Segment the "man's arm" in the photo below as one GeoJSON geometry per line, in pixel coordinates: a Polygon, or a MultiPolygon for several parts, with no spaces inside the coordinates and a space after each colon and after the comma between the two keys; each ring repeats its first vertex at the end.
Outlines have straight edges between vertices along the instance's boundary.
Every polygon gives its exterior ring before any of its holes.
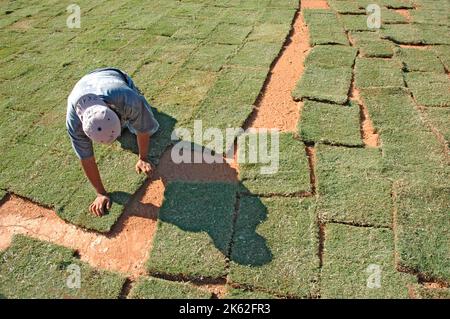
{"type": "Polygon", "coordinates": [[[152,172],[152,168],[150,163],[148,161],[148,155],[150,140],[150,134],[148,133],[141,133],[137,132],[137,142],[139,150],[139,159],[135,167],[138,174],[142,172],[149,176],[150,176],[152,172]]]}
{"type": "Polygon", "coordinates": [[[94,156],[85,159],[81,159],[81,164],[86,175],[88,179],[97,192],[97,197],[94,201],[89,207],[89,210],[94,214],[98,216],[102,216],[105,212],[105,207],[108,211],[111,207],[111,201],[106,191],[102,182],[98,168],[94,156]]]}

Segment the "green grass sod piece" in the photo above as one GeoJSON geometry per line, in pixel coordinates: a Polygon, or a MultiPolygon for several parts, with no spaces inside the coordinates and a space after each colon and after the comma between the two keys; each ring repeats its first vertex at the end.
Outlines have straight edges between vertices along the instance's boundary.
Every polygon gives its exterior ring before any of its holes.
{"type": "Polygon", "coordinates": [[[433,25],[421,24],[395,24],[389,25],[385,24],[382,30],[383,37],[392,41],[396,43],[403,44],[439,44],[446,45],[450,44],[450,36],[446,33],[448,33],[448,27],[446,26],[433,25]]]}
{"type": "Polygon", "coordinates": [[[267,7],[272,8],[284,8],[297,9],[299,6],[299,2],[296,0],[290,0],[282,1],[274,0],[270,0],[268,3],[267,7]]]}
{"type": "Polygon", "coordinates": [[[360,116],[358,104],[352,103],[344,106],[332,104],[322,103],[307,100],[304,105],[301,120],[299,123],[300,134],[303,140],[307,142],[318,142],[341,145],[361,146],[363,145],[360,132],[360,116]]]}
{"type": "Polygon", "coordinates": [[[444,68],[440,61],[436,55],[433,51],[429,50],[410,48],[400,48],[397,52],[397,57],[403,62],[405,70],[409,72],[413,72],[417,71],[424,72],[429,72],[444,73],[444,68]]]}
{"type": "Polygon", "coordinates": [[[219,23],[216,19],[207,19],[205,20],[195,20],[190,23],[177,31],[171,38],[188,39],[206,39],[213,31],[219,23]]]}
{"type": "Polygon", "coordinates": [[[128,297],[130,299],[207,299],[211,298],[211,293],[206,292],[199,289],[188,283],[175,282],[149,277],[141,277],[135,284],[128,297]]]}
{"type": "Polygon", "coordinates": [[[185,25],[189,25],[189,23],[193,20],[186,17],[180,17],[162,16],[159,20],[155,21],[152,25],[147,27],[147,32],[152,34],[170,37],[174,34],[180,29],[182,29],[185,25]]]}
{"type": "Polygon", "coordinates": [[[80,185],[78,190],[73,194],[68,194],[67,198],[58,207],[57,213],[60,217],[69,222],[87,229],[103,232],[108,232],[115,223],[122,213],[124,208],[132,194],[141,186],[145,178],[143,175],[137,175],[134,168],[138,158],[135,154],[120,149],[120,145],[114,144],[111,148],[109,154],[100,159],[98,164],[101,176],[106,189],[109,193],[113,202],[112,207],[108,214],[100,218],[96,217],[88,211],[88,207],[95,197],[95,191],[86,179],[80,181],[80,185]]]}
{"type": "Polygon", "coordinates": [[[244,39],[248,36],[252,29],[252,27],[248,27],[235,24],[221,23],[214,30],[210,35],[209,39],[212,43],[225,44],[241,44],[244,39]]]}
{"type": "Polygon", "coordinates": [[[238,46],[234,45],[208,44],[204,44],[197,51],[192,54],[186,63],[183,67],[191,69],[207,71],[212,71],[216,72],[220,70],[230,56],[237,50],[238,46]]]}
{"type": "Polygon", "coordinates": [[[195,3],[195,1],[193,2],[188,2],[180,3],[169,10],[167,14],[170,16],[178,17],[182,17],[195,18],[200,10],[206,5],[203,3],[195,3]]]}
{"type": "Polygon", "coordinates": [[[260,288],[277,294],[301,297],[311,296],[315,291],[319,267],[319,261],[317,256],[318,232],[315,215],[315,208],[313,200],[309,199],[287,198],[260,198],[252,196],[242,196],[240,200],[239,214],[236,222],[234,239],[230,257],[231,261],[229,279],[234,284],[260,288]],[[253,232],[256,226],[256,233],[253,232]]]}
{"type": "MultiPolygon", "coordinates": [[[[381,0],[377,3],[381,6],[393,9],[414,9],[415,7],[415,3],[417,3],[417,0],[381,0]]],[[[362,1],[366,3],[371,3],[370,0],[362,0],[362,1]]],[[[357,1],[361,1],[361,0],[357,0],[357,1]]]]}
{"type": "Polygon", "coordinates": [[[312,46],[322,44],[336,44],[349,45],[348,40],[341,23],[337,18],[334,12],[330,10],[321,10],[307,9],[303,11],[306,24],[308,25],[310,37],[310,45],[312,46]]]}
{"type": "Polygon", "coordinates": [[[450,240],[447,235],[450,224],[448,217],[448,208],[450,204],[449,190],[450,186],[448,182],[449,169],[439,171],[445,174],[441,177],[437,176],[438,171],[426,174],[421,173],[406,179],[394,186],[397,213],[398,249],[399,261],[401,265],[409,269],[419,272],[425,276],[449,282],[450,276],[450,270],[448,266],[450,262],[450,240]]]}
{"type": "MultiPolygon", "coordinates": [[[[141,90],[144,95],[150,103],[155,100],[160,92],[168,83],[178,71],[180,67],[179,65],[158,62],[154,62],[146,61],[139,69],[133,77],[133,80],[135,83],[141,90]]],[[[156,104],[155,107],[159,107],[156,104]]]]}
{"type": "Polygon", "coordinates": [[[450,109],[448,108],[426,108],[425,112],[427,115],[431,124],[441,133],[447,142],[448,143],[450,143],[450,109]]]}
{"type": "MultiPolygon", "coordinates": [[[[264,167],[269,167],[270,163],[251,163],[249,154],[254,154],[255,148],[260,148],[258,143],[262,143],[261,136],[257,133],[248,133],[238,140],[239,160],[244,162],[240,164],[240,169],[239,173],[242,184],[243,192],[249,192],[253,194],[289,194],[310,191],[310,180],[308,163],[305,151],[304,144],[295,138],[293,134],[289,133],[280,133],[279,138],[279,159],[278,170],[272,174],[265,174],[260,170],[264,167]],[[245,162],[243,159],[242,155],[245,155],[245,162]],[[256,146],[252,143],[256,140],[256,146]]],[[[267,138],[267,153],[271,155],[273,142],[269,135],[267,138]]],[[[261,159],[262,150],[258,151],[260,161],[261,159]]]]}
{"type": "Polygon", "coordinates": [[[380,39],[378,33],[374,32],[352,32],[351,35],[352,38],[355,42],[355,46],[359,48],[360,54],[363,57],[369,58],[373,57],[384,58],[391,58],[394,54],[394,45],[389,41],[380,39]]]}
{"type": "Polygon", "coordinates": [[[147,58],[151,61],[158,61],[163,63],[174,64],[183,64],[200,44],[197,40],[171,39],[166,41],[161,41],[157,46],[154,53],[147,58]]]}
{"type": "Polygon", "coordinates": [[[0,253],[0,294],[9,299],[18,299],[41,298],[45,299],[94,298],[117,299],[120,294],[125,278],[117,274],[95,269],[74,257],[74,251],[63,247],[21,235],[15,235],[11,245],[8,249],[0,253]],[[75,273],[72,267],[78,266],[80,270],[80,288],[68,288],[67,282],[72,283],[70,275],[75,273]]]}
{"type": "Polygon", "coordinates": [[[163,204],[160,210],[157,230],[147,268],[151,274],[159,274],[182,275],[188,277],[200,277],[217,278],[225,276],[225,259],[232,234],[232,223],[237,190],[236,185],[225,183],[204,183],[170,182],[166,187],[163,204]]]}
{"type": "Polygon", "coordinates": [[[232,65],[236,65],[250,67],[257,67],[264,68],[268,69],[272,63],[278,55],[281,49],[280,45],[271,43],[247,42],[236,54],[231,60],[230,63],[232,65]]]}
{"type": "Polygon", "coordinates": [[[321,298],[328,298],[408,298],[408,285],[417,281],[414,276],[396,271],[394,261],[394,246],[393,239],[394,235],[391,230],[378,228],[364,228],[335,224],[326,224],[325,229],[325,239],[323,257],[324,262],[321,274],[321,298]],[[381,280],[377,283],[375,278],[379,272],[381,280]]]}
{"type": "Polygon", "coordinates": [[[446,299],[446,300],[450,299],[450,289],[448,288],[429,288],[425,287],[422,285],[414,285],[413,288],[414,293],[413,294],[416,299],[446,299]]]}
{"type": "Polygon", "coordinates": [[[368,16],[364,14],[365,15],[357,15],[351,14],[349,15],[340,15],[339,18],[342,23],[343,26],[346,31],[375,31],[375,29],[370,29],[367,25],[367,20],[368,16]]]}
{"type": "Polygon", "coordinates": [[[355,66],[355,79],[356,87],[360,89],[371,87],[403,87],[404,83],[401,65],[397,60],[385,60],[370,58],[372,59],[364,58],[357,58],[355,66]]]}
{"type": "Polygon", "coordinates": [[[285,24],[286,23],[291,24],[295,15],[296,11],[295,9],[274,8],[270,7],[272,8],[266,8],[259,19],[259,22],[262,23],[285,24]]]}
{"type": "MultiPolygon", "coordinates": [[[[424,9],[418,10],[410,10],[411,20],[413,23],[422,24],[429,24],[448,25],[448,12],[449,6],[446,11],[444,7],[442,7],[437,10],[424,9]]],[[[442,1],[440,4],[441,6],[446,5],[442,1]]],[[[448,7],[448,3],[447,4],[448,7]]]]}
{"type": "Polygon", "coordinates": [[[39,121],[41,115],[30,111],[10,110],[9,105],[16,108],[17,104],[13,103],[9,103],[6,105],[2,103],[2,108],[5,108],[0,117],[0,136],[5,137],[10,137],[15,140],[19,140],[24,137],[33,126],[35,122],[39,121]]]}
{"type": "Polygon", "coordinates": [[[248,10],[243,10],[241,7],[237,8],[232,8],[232,7],[227,10],[225,14],[221,20],[227,23],[240,25],[245,26],[253,26],[262,14],[261,8],[250,9],[248,10]]]}
{"type": "Polygon", "coordinates": [[[314,66],[307,66],[305,71],[298,83],[292,94],[295,100],[300,100],[306,98],[326,102],[341,104],[345,104],[348,100],[348,95],[350,88],[352,77],[352,69],[345,67],[337,67],[332,69],[314,66]]]}
{"type": "Polygon", "coordinates": [[[163,112],[175,118],[180,122],[189,118],[194,110],[206,97],[207,93],[213,86],[217,77],[217,73],[213,72],[184,69],[180,69],[168,83],[164,89],[162,89],[154,100],[154,105],[163,112]]]}
{"type": "Polygon", "coordinates": [[[329,0],[328,3],[330,7],[331,8],[337,12],[343,14],[365,14],[366,12],[364,7],[360,5],[356,2],[351,0],[347,1],[337,0],[329,0]]]}
{"type": "Polygon", "coordinates": [[[276,299],[276,297],[268,293],[259,291],[242,290],[240,289],[229,287],[225,296],[224,295],[224,299],[276,299]]]}
{"type": "Polygon", "coordinates": [[[367,107],[375,128],[381,136],[383,152],[383,170],[393,176],[403,176],[405,172],[430,171],[441,169],[445,166],[442,155],[442,148],[433,133],[426,128],[422,122],[415,108],[409,93],[405,90],[398,88],[390,88],[386,89],[367,89],[361,90],[361,96],[367,107]]]}
{"type": "Polygon", "coordinates": [[[276,24],[264,23],[255,26],[252,32],[247,39],[250,41],[255,41],[259,42],[270,43],[283,44],[286,38],[289,33],[291,26],[288,24],[276,24]]]}
{"type": "Polygon", "coordinates": [[[434,50],[444,66],[447,71],[450,70],[450,45],[441,45],[437,46],[433,46],[433,50],[434,50]]]}
{"type": "Polygon", "coordinates": [[[326,68],[345,67],[350,68],[353,66],[357,52],[355,48],[345,46],[325,45],[319,45],[314,47],[306,57],[305,65],[308,66],[314,65],[315,66],[326,68]]]}
{"type": "Polygon", "coordinates": [[[444,73],[440,74],[429,72],[412,72],[406,74],[406,81],[408,86],[411,90],[418,104],[425,106],[450,106],[450,82],[447,75],[444,73]]]}
{"type": "Polygon", "coordinates": [[[318,182],[317,190],[319,195],[318,210],[320,217],[328,221],[344,222],[365,225],[387,226],[391,225],[391,213],[390,182],[382,176],[382,163],[381,152],[377,149],[341,148],[323,145],[319,145],[317,152],[316,174],[318,182]]]}

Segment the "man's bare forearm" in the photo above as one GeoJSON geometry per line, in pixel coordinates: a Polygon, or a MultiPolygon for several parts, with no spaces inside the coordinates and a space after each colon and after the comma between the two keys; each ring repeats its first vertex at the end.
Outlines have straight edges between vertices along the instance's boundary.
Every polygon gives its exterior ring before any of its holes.
{"type": "Polygon", "coordinates": [[[97,194],[106,195],[107,195],[107,193],[102,182],[98,168],[95,159],[95,157],[91,157],[89,158],[83,159],[81,160],[81,164],[86,175],[88,179],[97,192],[97,194]]]}
{"type": "Polygon", "coordinates": [[[139,150],[139,158],[144,161],[147,162],[148,154],[149,150],[150,138],[150,134],[148,133],[137,133],[137,142],[139,150]]]}

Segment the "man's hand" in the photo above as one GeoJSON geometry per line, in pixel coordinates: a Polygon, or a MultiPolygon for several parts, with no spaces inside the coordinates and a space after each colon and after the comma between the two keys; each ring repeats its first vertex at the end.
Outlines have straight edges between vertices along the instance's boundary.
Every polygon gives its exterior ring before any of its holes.
{"type": "Polygon", "coordinates": [[[103,215],[104,215],[105,211],[110,209],[111,207],[111,201],[108,195],[97,194],[97,196],[93,203],[89,206],[89,211],[99,217],[103,215]]]}
{"type": "Polygon", "coordinates": [[[138,174],[143,173],[150,177],[152,173],[152,165],[146,161],[139,159],[135,167],[136,171],[138,174]]]}

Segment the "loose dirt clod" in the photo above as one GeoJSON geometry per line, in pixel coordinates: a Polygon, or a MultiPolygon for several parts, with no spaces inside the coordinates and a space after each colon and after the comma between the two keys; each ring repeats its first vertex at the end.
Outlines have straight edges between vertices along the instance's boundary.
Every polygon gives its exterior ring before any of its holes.
{"type": "Polygon", "coordinates": [[[291,94],[304,70],[304,61],[310,49],[309,40],[309,34],[302,15],[298,13],[294,19],[293,28],[291,35],[272,69],[259,100],[257,101],[256,108],[247,123],[249,128],[257,128],[278,129],[281,131],[296,131],[302,105],[301,102],[294,101],[291,94]]]}

